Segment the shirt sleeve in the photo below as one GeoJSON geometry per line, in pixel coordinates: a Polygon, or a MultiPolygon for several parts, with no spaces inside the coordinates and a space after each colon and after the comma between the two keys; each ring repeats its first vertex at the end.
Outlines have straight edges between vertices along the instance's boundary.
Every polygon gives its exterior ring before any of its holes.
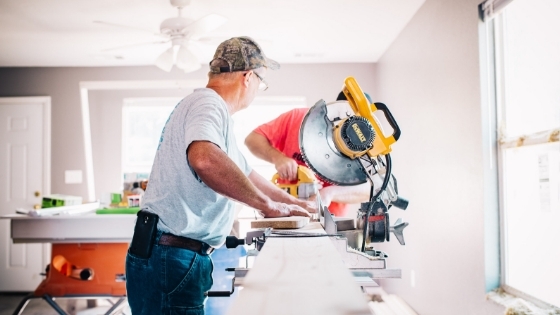
{"type": "Polygon", "coordinates": [[[185,144],[187,148],[194,141],[208,141],[213,143],[220,147],[223,151],[227,152],[226,139],[224,130],[227,130],[227,125],[228,121],[227,116],[227,112],[216,104],[211,102],[202,102],[192,106],[188,112],[188,119],[185,120],[185,144]]]}
{"type": "MultiPolygon", "coordinates": [[[[283,152],[285,150],[286,138],[290,132],[289,131],[294,126],[295,110],[291,110],[283,114],[282,114],[273,120],[261,125],[253,131],[262,135],[269,141],[272,146],[278,150],[283,152]]],[[[297,124],[298,129],[300,124],[297,124]]]]}

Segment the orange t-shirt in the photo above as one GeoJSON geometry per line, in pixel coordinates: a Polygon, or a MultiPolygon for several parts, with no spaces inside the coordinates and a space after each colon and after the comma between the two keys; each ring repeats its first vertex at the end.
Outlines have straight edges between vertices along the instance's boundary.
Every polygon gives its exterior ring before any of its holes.
{"type": "MultiPolygon", "coordinates": [[[[296,108],[281,115],[275,119],[256,128],[254,132],[262,135],[270,141],[271,146],[283,153],[285,155],[292,158],[300,165],[306,166],[306,165],[302,157],[299,145],[299,132],[301,124],[309,108],[296,108]]],[[[330,202],[329,211],[336,216],[346,216],[348,205],[335,202],[330,202]]],[[[323,187],[331,186],[331,184],[323,182],[323,187]]]]}

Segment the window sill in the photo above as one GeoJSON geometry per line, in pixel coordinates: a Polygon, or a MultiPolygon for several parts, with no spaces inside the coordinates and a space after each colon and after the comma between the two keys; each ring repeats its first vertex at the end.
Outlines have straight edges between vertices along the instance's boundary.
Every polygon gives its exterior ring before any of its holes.
{"type": "MultiPolygon", "coordinates": [[[[506,315],[560,315],[560,308],[541,302],[534,303],[528,300],[509,293],[501,287],[489,292],[487,295],[487,299],[505,307],[506,309],[504,313],[506,315]]],[[[508,291],[516,291],[515,289],[507,288],[508,291]]]]}

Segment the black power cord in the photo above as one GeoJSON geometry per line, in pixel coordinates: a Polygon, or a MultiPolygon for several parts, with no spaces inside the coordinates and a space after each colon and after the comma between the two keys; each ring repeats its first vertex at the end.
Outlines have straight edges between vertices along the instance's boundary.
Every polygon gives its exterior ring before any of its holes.
{"type": "MultiPolygon", "coordinates": [[[[370,200],[369,207],[366,213],[366,216],[363,228],[363,233],[361,251],[365,253],[365,247],[367,235],[367,231],[369,223],[369,218],[373,210],[372,208],[376,201],[384,190],[387,188],[389,181],[392,176],[391,172],[392,164],[390,154],[385,155],[386,167],[386,171],[385,175],[384,180],[379,190],[370,200]]],[[[374,193],[374,186],[372,181],[372,184],[370,192],[371,197],[374,193]]]]}

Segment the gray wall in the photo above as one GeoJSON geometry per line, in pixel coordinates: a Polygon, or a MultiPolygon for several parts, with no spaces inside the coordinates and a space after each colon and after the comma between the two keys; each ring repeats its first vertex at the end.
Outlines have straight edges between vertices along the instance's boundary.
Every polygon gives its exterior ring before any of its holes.
{"type": "MultiPolygon", "coordinates": [[[[206,80],[208,68],[204,67],[199,71],[188,74],[174,70],[170,73],[163,72],[154,66],[139,67],[53,68],[0,68],[0,97],[27,96],[52,96],[52,145],[51,192],[81,196],[87,201],[86,173],[80,103],[79,82],[84,81],[143,80],[206,80]],[[83,170],[84,182],[80,184],[64,184],[64,170],[83,170]]],[[[123,97],[165,96],[180,96],[187,92],[180,90],[152,90],[148,91],[127,90],[123,91],[96,91],[89,94],[96,190],[97,199],[104,192],[109,192],[120,188],[120,164],[121,114],[120,107],[123,97]]],[[[283,65],[279,71],[270,71],[267,76],[270,88],[260,95],[281,96],[306,96],[310,107],[319,99],[334,100],[341,88],[345,77],[354,75],[365,91],[373,91],[374,85],[375,64],[313,64],[283,65]]]]}
{"type": "Polygon", "coordinates": [[[393,147],[393,170],[399,181],[399,193],[411,200],[407,212],[396,209],[390,211],[392,223],[400,216],[411,224],[404,230],[406,246],[401,246],[394,240],[378,247],[388,251],[390,267],[403,269],[403,280],[383,280],[383,286],[386,291],[396,293],[402,297],[420,314],[438,315],[457,314],[503,314],[503,308],[485,300],[483,169],[480,81],[479,66],[477,6],[480,0],[453,1],[449,0],[428,0],[414,17],[377,64],[376,80],[377,98],[388,105],[402,129],[402,138],[393,147]]]}

